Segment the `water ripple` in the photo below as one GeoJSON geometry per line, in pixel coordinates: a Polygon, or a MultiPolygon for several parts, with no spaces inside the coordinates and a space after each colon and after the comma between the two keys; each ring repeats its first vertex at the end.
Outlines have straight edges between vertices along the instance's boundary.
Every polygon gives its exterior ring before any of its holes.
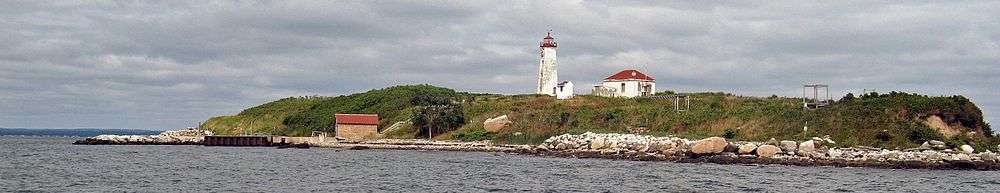
{"type": "Polygon", "coordinates": [[[0,137],[0,192],[193,192],[487,192],[871,192],[987,192],[1000,189],[1000,176],[997,172],[875,169],[865,168],[808,167],[763,165],[732,165],[559,158],[488,153],[374,150],[352,151],[328,149],[289,149],[183,146],[71,146],[72,138],[30,138],[0,137]]]}

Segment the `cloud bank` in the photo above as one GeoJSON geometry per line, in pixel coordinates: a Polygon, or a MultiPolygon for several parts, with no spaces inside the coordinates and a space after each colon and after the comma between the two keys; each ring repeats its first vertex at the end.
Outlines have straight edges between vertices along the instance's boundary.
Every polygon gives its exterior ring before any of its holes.
{"type": "Polygon", "coordinates": [[[842,2],[822,4],[799,2],[741,2],[716,3],[565,1],[441,1],[411,2],[339,1],[305,2],[298,1],[254,2],[211,1],[179,2],[14,1],[0,8],[0,48],[0,127],[80,127],[165,129],[192,126],[211,116],[237,113],[241,109],[289,96],[349,94],[393,85],[426,83],[464,91],[514,94],[534,92],[538,42],[550,28],[558,40],[560,79],[575,81],[578,93],[589,93],[588,85],[624,68],[636,68],[657,79],[658,88],[681,91],[722,91],[743,95],[800,95],[802,83],[830,83],[833,97],[870,88],[883,92],[895,90],[933,95],[966,95],[983,108],[989,120],[996,120],[1000,109],[1000,42],[1000,3],[991,1],[933,2],[842,2]]]}

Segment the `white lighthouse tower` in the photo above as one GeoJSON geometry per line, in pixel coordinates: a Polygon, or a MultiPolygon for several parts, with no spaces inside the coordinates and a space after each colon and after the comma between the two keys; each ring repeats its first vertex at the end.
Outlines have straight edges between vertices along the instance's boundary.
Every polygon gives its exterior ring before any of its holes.
{"type": "Polygon", "coordinates": [[[540,43],[540,58],[538,80],[537,94],[543,94],[553,96],[557,95],[555,89],[558,83],[556,56],[556,50],[557,44],[551,34],[551,29],[540,43]]]}

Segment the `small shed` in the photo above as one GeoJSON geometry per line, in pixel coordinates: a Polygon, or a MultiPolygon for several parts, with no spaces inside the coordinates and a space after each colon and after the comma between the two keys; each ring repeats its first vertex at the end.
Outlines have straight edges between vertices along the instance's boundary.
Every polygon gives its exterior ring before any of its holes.
{"type": "Polygon", "coordinates": [[[372,139],[376,137],[378,133],[379,118],[377,114],[335,114],[335,137],[340,138],[353,140],[368,139],[372,139]]]}
{"type": "Polygon", "coordinates": [[[557,85],[554,89],[554,93],[556,93],[556,98],[559,99],[569,99],[573,97],[573,89],[574,91],[573,83],[569,81],[564,81],[557,84],[557,85]]]}

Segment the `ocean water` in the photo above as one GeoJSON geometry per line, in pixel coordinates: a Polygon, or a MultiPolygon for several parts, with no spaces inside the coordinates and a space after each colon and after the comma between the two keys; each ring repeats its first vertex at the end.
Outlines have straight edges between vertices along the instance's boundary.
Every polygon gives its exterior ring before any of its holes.
{"type": "Polygon", "coordinates": [[[1000,192],[1000,172],[906,169],[890,169],[741,165],[729,165],[562,158],[491,153],[384,150],[284,149],[258,147],[146,146],[100,146],[70,145],[74,138],[0,136],[0,192],[285,192],[746,192],[750,191],[773,192],[1000,192]]]}

